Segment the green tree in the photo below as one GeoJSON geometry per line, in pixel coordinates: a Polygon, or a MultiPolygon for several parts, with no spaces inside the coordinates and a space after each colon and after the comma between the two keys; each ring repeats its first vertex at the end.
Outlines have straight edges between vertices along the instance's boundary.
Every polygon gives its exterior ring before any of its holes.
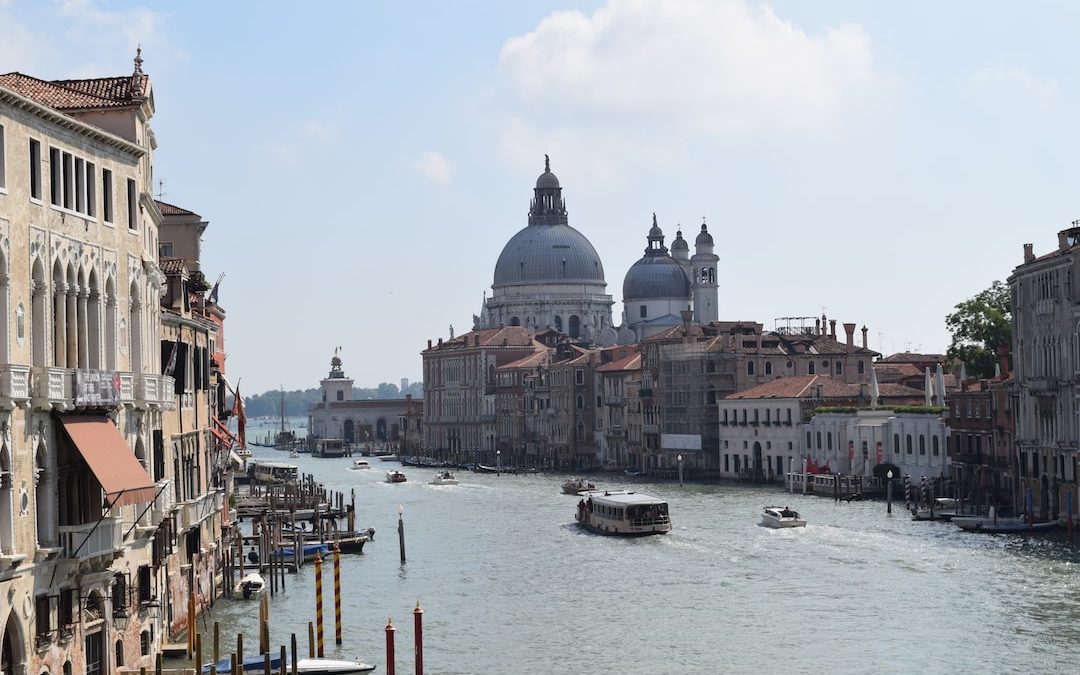
{"type": "Polygon", "coordinates": [[[946,325],[952,337],[952,342],[947,352],[948,358],[964,363],[969,375],[981,378],[988,378],[994,376],[998,347],[1011,345],[1011,296],[1009,287],[998,279],[988,288],[955,306],[955,311],[946,317],[946,325]]]}

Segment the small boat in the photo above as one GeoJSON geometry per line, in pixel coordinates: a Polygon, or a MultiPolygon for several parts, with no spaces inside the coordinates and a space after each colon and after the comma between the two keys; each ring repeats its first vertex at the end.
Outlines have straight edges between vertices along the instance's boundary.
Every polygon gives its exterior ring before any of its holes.
{"type": "Polygon", "coordinates": [[[295,450],[291,450],[289,456],[291,458],[295,458],[299,457],[299,453],[295,450]]]}
{"type": "MultiPolygon", "coordinates": [[[[374,670],[375,666],[364,662],[322,658],[304,658],[296,660],[296,672],[308,675],[350,675],[360,673],[367,673],[374,670]]],[[[246,675],[272,675],[281,671],[282,661],[280,655],[270,655],[270,673],[265,672],[265,655],[253,655],[244,658],[240,671],[246,675]]],[[[212,666],[216,666],[216,673],[230,673],[232,666],[230,657],[219,661],[215,664],[209,662],[202,667],[202,673],[209,673],[212,666]]],[[[287,659],[284,667],[287,672],[292,672],[292,663],[287,659]]]]}
{"type": "Polygon", "coordinates": [[[593,491],[597,489],[595,484],[583,478],[576,478],[565,481],[562,486],[563,492],[567,494],[577,494],[583,491],[593,491]]]}
{"type": "Polygon", "coordinates": [[[436,473],[430,484],[437,485],[455,485],[459,483],[453,473],[448,470],[443,470],[436,473]]]}
{"type": "Polygon", "coordinates": [[[382,455],[377,455],[375,457],[381,461],[399,461],[399,458],[397,454],[384,454],[382,455]]]}
{"type": "Polygon", "coordinates": [[[407,479],[405,474],[399,471],[395,470],[390,470],[386,472],[386,481],[392,483],[399,483],[406,482],[407,479]]]}
{"type": "Polygon", "coordinates": [[[960,511],[960,504],[958,499],[941,497],[934,499],[933,509],[925,506],[917,507],[912,507],[912,520],[922,521],[925,520],[940,520],[947,521],[959,516],[963,515],[960,511]]]}
{"type": "Polygon", "coordinates": [[[239,597],[245,599],[249,599],[257,596],[265,591],[265,582],[262,576],[257,572],[251,572],[243,577],[236,585],[234,589],[234,597],[239,597]]]}
{"type": "Polygon", "coordinates": [[[355,470],[364,470],[371,469],[371,466],[368,460],[362,459],[354,459],[353,463],[351,468],[355,470]]]}
{"type": "Polygon", "coordinates": [[[624,474],[629,477],[640,477],[644,475],[644,472],[638,470],[624,469],[624,474]]]}
{"type": "Polygon", "coordinates": [[[644,494],[621,491],[583,492],[574,517],[581,526],[599,534],[618,536],[637,536],[668,533],[672,528],[668,512],[668,505],[664,500],[644,494]]]}
{"type": "MultiPolygon", "coordinates": [[[[330,555],[330,545],[323,543],[309,543],[302,545],[303,557],[303,562],[311,562],[318,555],[325,559],[330,555]]],[[[295,552],[294,547],[289,546],[277,548],[276,553],[279,558],[289,562],[295,562],[295,552]]]]}
{"type": "Polygon", "coordinates": [[[502,473],[501,468],[492,467],[480,464],[476,464],[472,470],[476,473],[482,473],[493,474],[502,473]]]}
{"type": "Polygon", "coordinates": [[[1052,530],[1058,527],[1058,521],[1040,522],[1029,522],[1025,516],[1013,517],[997,517],[992,506],[988,516],[965,516],[952,518],[951,522],[966,531],[994,533],[1017,533],[1052,530]]]}
{"type": "Polygon", "coordinates": [[[773,528],[782,528],[805,527],[807,523],[806,519],[801,518],[798,512],[787,507],[765,506],[761,518],[761,525],[773,528]]]}

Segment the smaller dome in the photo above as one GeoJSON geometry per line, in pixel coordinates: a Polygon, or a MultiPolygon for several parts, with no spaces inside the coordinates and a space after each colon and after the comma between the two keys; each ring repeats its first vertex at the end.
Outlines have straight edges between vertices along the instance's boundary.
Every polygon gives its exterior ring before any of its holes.
{"type": "Polygon", "coordinates": [[[667,255],[646,255],[631,266],[624,279],[623,290],[623,302],[634,300],[661,299],[689,299],[691,294],[690,284],[680,264],[667,255]]]}
{"type": "Polygon", "coordinates": [[[652,225],[649,231],[648,236],[649,240],[655,239],[659,239],[662,241],[664,235],[660,227],[658,226],[657,221],[656,215],[657,214],[653,213],[652,220],[652,225]]]}
{"type": "Polygon", "coordinates": [[[683,250],[688,251],[688,244],[682,235],[681,229],[677,230],[676,237],[672,242],[671,247],[672,252],[683,250]]]}
{"type": "Polygon", "coordinates": [[[714,244],[713,237],[708,233],[706,224],[704,222],[701,227],[701,231],[697,236],[695,241],[696,245],[707,245],[711,246],[714,244]]]}
{"type": "Polygon", "coordinates": [[[545,154],[545,168],[544,173],[539,176],[536,183],[536,189],[551,189],[561,187],[557,178],[552,172],[551,173],[549,156],[545,154]]]}

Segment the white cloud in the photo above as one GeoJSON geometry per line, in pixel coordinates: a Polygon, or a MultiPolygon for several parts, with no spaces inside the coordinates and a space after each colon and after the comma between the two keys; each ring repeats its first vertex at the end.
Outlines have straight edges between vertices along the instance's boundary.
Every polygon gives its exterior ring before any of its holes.
{"type": "Polygon", "coordinates": [[[417,158],[410,158],[406,160],[406,165],[415,172],[437,183],[445,185],[451,181],[455,170],[454,164],[444,156],[437,152],[428,150],[424,152],[417,158]]]}
{"type": "Polygon", "coordinates": [[[334,138],[337,133],[337,125],[332,123],[319,120],[308,120],[302,126],[301,131],[305,137],[316,142],[326,144],[330,143],[334,138]]]}
{"type": "Polygon", "coordinates": [[[1058,98],[1060,91],[1057,81],[1040,79],[1023,68],[1013,67],[983,69],[971,75],[969,79],[970,83],[978,89],[990,91],[998,90],[1011,94],[1019,90],[1020,93],[1044,102],[1050,102],[1058,98]]]}
{"type": "Polygon", "coordinates": [[[802,127],[818,122],[835,110],[848,92],[873,81],[870,42],[858,26],[841,25],[813,35],[778,17],[768,5],[752,9],[744,0],[611,0],[590,16],[576,11],[557,11],[541,21],[534,31],[509,39],[502,48],[499,64],[511,89],[517,94],[523,107],[554,123],[591,118],[614,123],[647,120],[673,128],[712,135],[755,130],[802,127]]]}

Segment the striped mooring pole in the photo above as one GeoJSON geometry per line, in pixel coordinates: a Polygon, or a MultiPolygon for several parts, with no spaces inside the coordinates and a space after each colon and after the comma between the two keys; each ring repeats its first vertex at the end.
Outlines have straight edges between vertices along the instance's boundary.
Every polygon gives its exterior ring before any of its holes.
{"type": "Polygon", "coordinates": [[[929,496],[929,489],[926,476],[922,474],[920,485],[920,504],[924,505],[928,504],[929,496]]]}
{"type": "Polygon", "coordinates": [[[315,582],[316,604],[316,639],[317,655],[320,659],[324,657],[324,629],[323,606],[322,573],[322,559],[320,554],[316,552],[315,562],[315,582]]]}
{"type": "Polygon", "coordinates": [[[912,496],[911,481],[910,474],[905,473],[904,478],[904,483],[905,505],[908,510],[910,510],[912,505],[912,496]]]}
{"type": "Polygon", "coordinates": [[[340,549],[336,540],[333,547],[333,570],[334,592],[335,632],[335,642],[338,646],[342,644],[342,623],[341,600],[340,561],[340,549]]]}

